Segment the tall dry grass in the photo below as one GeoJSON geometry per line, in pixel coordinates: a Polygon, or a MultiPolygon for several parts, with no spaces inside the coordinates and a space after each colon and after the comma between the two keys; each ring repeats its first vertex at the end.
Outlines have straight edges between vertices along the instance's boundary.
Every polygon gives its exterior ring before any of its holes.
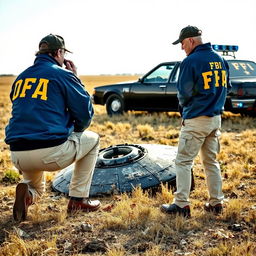
{"type": "MultiPolygon", "coordinates": [[[[101,211],[87,214],[83,213],[71,217],[66,214],[67,199],[56,195],[51,191],[50,187],[54,174],[47,173],[47,190],[45,195],[37,204],[30,207],[27,221],[20,224],[14,222],[11,215],[15,185],[8,183],[0,182],[0,255],[107,255],[111,256],[134,255],[204,255],[211,256],[216,255],[227,256],[246,255],[251,256],[256,254],[256,160],[255,156],[256,144],[256,119],[243,117],[226,112],[223,116],[221,143],[222,149],[218,157],[221,166],[225,199],[224,213],[217,217],[203,212],[203,204],[208,198],[204,172],[199,157],[195,159],[194,173],[196,186],[191,196],[192,219],[186,219],[179,217],[167,216],[159,211],[159,206],[163,203],[172,203],[173,193],[165,184],[154,196],[138,188],[130,195],[113,196],[101,199],[103,206],[101,211]],[[96,239],[96,251],[87,251],[88,245],[96,239]],[[82,224],[93,226],[92,231],[85,231],[82,224]],[[21,236],[17,229],[24,231],[28,236],[21,236]]],[[[98,133],[101,140],[101,148],[123,143],[177,145],[179,137],[180,121],[179,113],[151,113],[130,111],[122,116],[109,117],[103,106],[95,106],[95,115],[90,129],[98,133]]],[[[0,77],[0,180],[8,170],[13,172],[13,166],[10,160],[10,153],[8,147],[4,142],[4,128],[7,124],[11,113],[11,104],[8,98],[10,86],[15,77],[0,77]]],[[[91,94],[95,86],[136,79],[136,76],[82,76],[81,78],[91,94]]]]}

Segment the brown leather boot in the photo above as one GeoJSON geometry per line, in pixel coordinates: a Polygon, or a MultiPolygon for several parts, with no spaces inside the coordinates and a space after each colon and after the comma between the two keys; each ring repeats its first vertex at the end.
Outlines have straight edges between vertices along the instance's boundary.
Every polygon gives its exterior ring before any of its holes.
{"type": "Polygon", "coordinates": [[[68,205],[67,212],[69,213],[79,211],[86,211],[84,212],[94,211],[98,210],[100,208],[101,204],[99,200],[95,200],[91,201],[90,199],[86,198],[85,198],[81,200],[70,199],[68,205]]]}
{"type": "Polygon", "coordinates": [[[214,206],[213,206],[208,203],[207,202],[204,206],[204,210],[208,212],[212,212],[213,214],[218,215],[222,213],[223,211],[223,206],[222,204],[218,204],[214,206]]]}
{"type": "Polygon", "coordinates": [[[33,198],[30,192],[29,191],[28,184],[24,183],[19,183],[16,188],[16,195],[14,204],[13,209],[13,216],[14,220],[18,221],[22,221],[26,220],[28,208],[33,202],[33,198]]]}
{"type": "Polygon", "coordinates": [[[173,203],[174,204],[165,204],[161,205],[160,210],[164,213],[175,215],[182,215],[182,216],[190,218],[191,216],[190,206],[188,205],[182,208],[177,205],[173,203]]]}

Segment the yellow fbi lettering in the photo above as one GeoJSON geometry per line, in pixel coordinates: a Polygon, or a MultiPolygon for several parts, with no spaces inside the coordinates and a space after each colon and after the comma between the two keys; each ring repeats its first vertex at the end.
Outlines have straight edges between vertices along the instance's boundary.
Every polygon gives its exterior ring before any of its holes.
{"type": "Polygon", "coordinates": [[[41,79],[33,78],[27,78],[24,80],[21,79],[16,82],[14,86],[14,92],[12,97],[12,101],[19,97],[22,98],[26,97],[26,94],[27,90],[30,90],[35,87],[35,89],[31,97],[34,98],[38,98],[39,96],[41,100],[47,100],[47,96],[48,84],[49,80],[47,79],[39,78],[41,79]]]}
{"type": "Polygon", "coordinates": [[[220,62],[209,62],[209,65],[211,70],[206,72],[203,72],[202,75],[204,83],[204,89],[206,90],[210,89],[211,86],[219,87],[220,85],[224,87],[227,87],[227,77],[226,70],[223,70],[222,67],[222,63],[220,62]]]}

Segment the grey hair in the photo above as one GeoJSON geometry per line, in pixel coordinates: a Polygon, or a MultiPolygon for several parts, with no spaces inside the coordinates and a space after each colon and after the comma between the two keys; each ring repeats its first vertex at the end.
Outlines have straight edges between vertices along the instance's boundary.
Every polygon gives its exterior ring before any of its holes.
{"type": "Polygon", "coordinates": [[[202,37],[201,36],[197,36],[192,38],[198,43],[203,43],[202,37]]]}

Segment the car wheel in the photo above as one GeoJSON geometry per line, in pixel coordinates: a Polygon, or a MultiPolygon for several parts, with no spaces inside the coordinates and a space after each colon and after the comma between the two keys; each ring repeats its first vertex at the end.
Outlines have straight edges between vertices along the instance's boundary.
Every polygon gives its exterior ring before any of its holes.
{"type": "Polygon", "coordinates": [[[108,115],[113,116],[111,115],[123,114],[124,110],[124,104],[123,100],[120,96],[116,94],[111,94],[107,99],[106,104],[106,108],[108,115]]]}

